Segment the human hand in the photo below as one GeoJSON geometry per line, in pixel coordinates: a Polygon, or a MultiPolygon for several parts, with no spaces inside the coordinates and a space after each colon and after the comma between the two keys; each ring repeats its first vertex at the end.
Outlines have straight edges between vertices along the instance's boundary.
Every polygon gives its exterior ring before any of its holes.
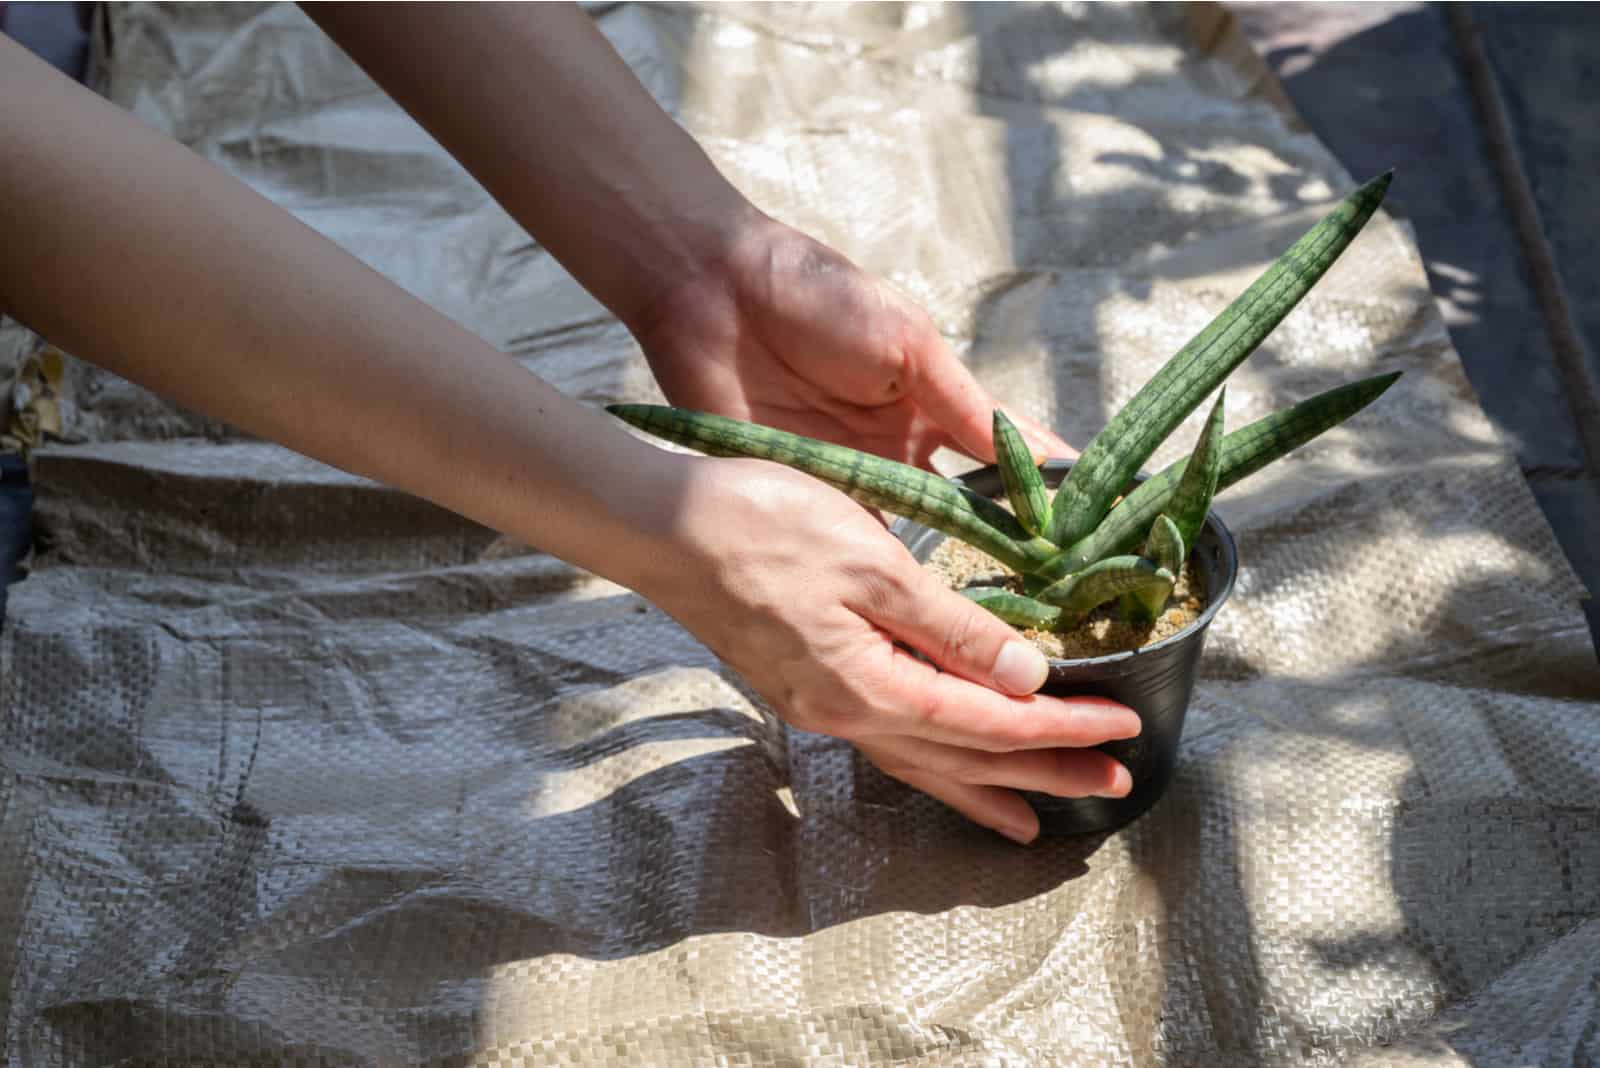
{"type": "MultiPolygon", "coordinates": [[[[827,247],[754,211],[715,261],[668,284],[630,322],[670,403],[774,426],[925,467],[935,449],[944,445],[985,461],[993,461],[992,418],[995,402],[949,349],[926,313],[888,286],[827,247]]],[[[1077,452],[1045,428],[1016,414],[1012,415],[1038,456],[1072,457],[1077,452]]]]}
{"type": "MultiPolygon", "coordinates": [[[[502,205],[640,340],[669,399],[675,404],[773,425],[924,466],[935,449],[944,444],[989,461],[993,401],[948,349],[924,313],[835,252],[762,214],[723,176],[686,130],[660,109],[584,12],[570,5],[467,5],[441,21],[426,7],[369,10],[358,5],[310,5],[306,10],[444,145],[502,205]],[[454,87],[450,95],[436,92],[442,76],[454,87]]],[[[1040,455],[1074,455],[1064,442],[1027,420],[1017,422],[1040,455]]]]}
{"type": "Polygon", "coordinates": [[[1101,698],[1064,699],[1033,694],[1046,677],[1046,658],[1011,628],[939,583],[881,525],[842,494],[778,465],[756,460],[679,458],[690,469],[678,488],[669,534],[674,548],[657,572],[634,586],[682,623],[749,683],[781,718],[798,728],[848,739],[882,770],[950,805],[976,822],[1024,843],[1038,834],[1038,817],[1015,791],[1026,788],[1059,796],[1124,796],[1132,786],[1127,770],[1092,746],[1137,735],[1140,723],[1134,712],[1101,698]],[[924,663],[897,642],[928,657],[924,663]]]}

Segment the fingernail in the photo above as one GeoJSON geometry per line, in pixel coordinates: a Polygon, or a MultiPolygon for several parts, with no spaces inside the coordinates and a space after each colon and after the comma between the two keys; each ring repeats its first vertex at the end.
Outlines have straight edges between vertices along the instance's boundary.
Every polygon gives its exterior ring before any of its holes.
{"type": "Polygon", "coordinates": [[[1018,825],[1009,825],[997,828],[1000,833],[1020,845],[1030,845],[1037,836],[1037,829],[1018,825]]]}
{"type": "Polygon", "coordinates": [[[1143,723],[1138,713],[1124,706],[1104,699],[1079,697],[1066,699],[1075,713],[1094,722],[1105,732],[1106,740],[1124,740],[1137,737],[1142,733],[1143,723]]]}
{"type": "Polygon", "coordinates": [[[1106,791],[1097,795],[1104,798],[1119,799],[1125,797],[1131,792],[1133,784],[1131,774],[1125,767],[1119,764],[1115,769],[1112,786],[1106,791]]]}
{"type": "Polygon", "coordinates": [[[1016,695],[1031,694],[1043,684],[1048,673],[1048,663],[1043,653],[1029,643],[1018,641],[1012,641],[1005,644],[998,655],[993,668],[993,680],[1002,689],[1016,695]]]}

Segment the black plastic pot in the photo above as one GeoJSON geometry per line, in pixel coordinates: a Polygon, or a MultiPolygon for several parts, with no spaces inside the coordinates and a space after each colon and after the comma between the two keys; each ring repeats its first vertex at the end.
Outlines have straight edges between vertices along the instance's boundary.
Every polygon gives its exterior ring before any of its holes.
{"type": "MultiPolygon", "coordinates": [[[[1208,626],[1232,590],[1237,572],[1237,555],[1233,537],[1213,512],[1196,541],[1193,560],[1208,603],[1199,619],[1179,633],[1138,650],[1093,658],[1050,661],[1050,674],[1040,692],[1060,696],[1086,695],[1106,697],[1128,706],[1140,716],[1143,730],[1136,739],[1108,743],[1100,748],[1125,764],[1135,785],[1128,797],[1067,799],[1031,792],[1024,794],[1039,814],[1042,834],[1065,835],[1109,831],[1124,826],[1148,810],[1166,792],[1175,768],[1184,723],[1208,626]]],[[[891,528],[919,561],[925,561],[947,535],[901,518],[891,528]]],[[[989,496],[1003,493],[998,469],[990,465],[958,479],[977,494],[989,496]]],[[[1071,467],[1071,461],[1049,461],[1042,470],[1048,485],[1055,487],[1071,467]]]]}

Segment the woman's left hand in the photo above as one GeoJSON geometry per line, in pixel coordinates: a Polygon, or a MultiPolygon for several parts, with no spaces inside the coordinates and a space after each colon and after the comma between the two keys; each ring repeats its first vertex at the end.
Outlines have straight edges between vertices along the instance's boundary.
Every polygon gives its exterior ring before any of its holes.
{"type": "MultiPolygon", "coordinates": [[[[672,283],[630,324],[671,404],[775,426],[926,468],[935,449],[945,446],[984,461],[992,461],[992,398],[951,351],[925,311],[830,248],[762,215],[757,217],[707,270],[672,283]]],[[[1009,412],[1038,456],[1071,457],[1077,452],[1043,426],[1009,412]]]]}

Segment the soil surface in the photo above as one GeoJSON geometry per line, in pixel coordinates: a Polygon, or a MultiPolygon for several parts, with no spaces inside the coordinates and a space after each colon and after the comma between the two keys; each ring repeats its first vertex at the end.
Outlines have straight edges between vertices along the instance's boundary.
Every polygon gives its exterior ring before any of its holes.
{"type": "MultiPolygon", "coordinates": [[[[1114,600],[1098,608],[1076,627],[1062,633],[1025,629],[1021,632],[1049,657],[1061,659],[1089,658],[1136,649],[1172,636],[1197,620],[1205,608],[1205,593],[1191,560],[1186,560],[1162,613],[1149,625],[1134,623],[1121,619],[1114,600]]],[[[953,538],[946,538],[934,551],[925,566],[953,589],[1003,583],[1015,592],[1022,592],[1022,578],[988,554],[953,538]]]]}

